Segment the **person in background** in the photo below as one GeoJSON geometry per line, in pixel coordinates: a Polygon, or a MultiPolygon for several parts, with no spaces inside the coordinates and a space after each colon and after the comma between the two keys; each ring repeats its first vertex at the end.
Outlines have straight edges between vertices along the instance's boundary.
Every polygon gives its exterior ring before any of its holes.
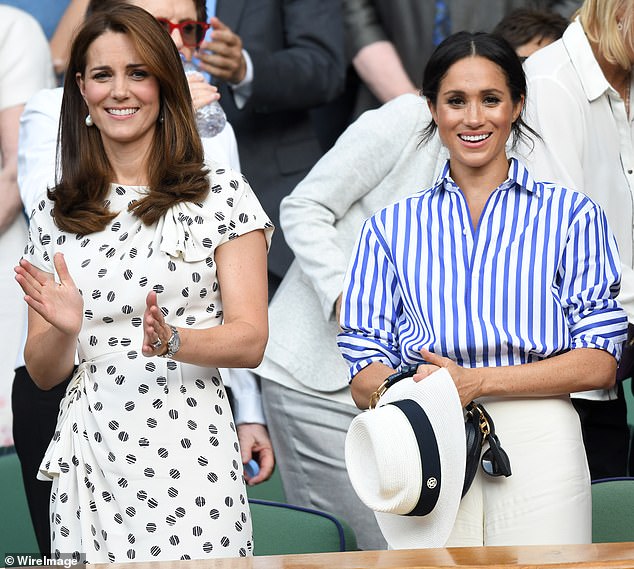
{"type": "Polygon", "coordinates": [[[74,39],[65,80],[60,127],[60,170],[55,184],[31,215],[27,252],[15,271],[30,311],[25,358],[30,375],[42,389],[54,386],[72,374],[53,438],[40,467],[40,474],[54,479],[51,497],[52,545],[55,556],[69,552],[95,562],[246,556],[252,552],[251,527],[235,426],[217,367],[253,367],[261,359],[267,336],[266,253],[272,226],[243,176],[212,160],[205,164],[189,89],[177,47],[158,21],[136,5],[121,4],[92,15],[74,39]],[[73,372],[75,351],[79,351],[79,367],[73,372]]]}
{"type": "MultiPolygon", "coordinates": [[[[22,357],[19,353],[13,384],[12,400],[13,414],[13,430],[30,512],[41,553],[50,553],[49,503],[51,483],[36,478],[41,459],[53,435],[60,402],[64,395],[67,384],[63,383],[46,391],[39,389],[29,376],[22,357]]],[[[59,120],[63,88],[39,90],[28,102],[20,120],[20,141],[18,151],[18,175],[21,196],[26,210],[30,215],[48,187],[55,184],[55,160],[59,120]]],[[[260,473],[248,479],[249,484],[257,484],[270,477],[274,466],[274,456],[267,430],[258,387],[253,379],[248,376],[233,382],[234,407],[243,464],[253,458],[259,463],[260,473]]],[[[222,132],[215,137],[202,139],[205,155],[217,162],[227,164],[237,171],[240,167],[236,142],[231,125],[227,124],[222,132]]],[[[205,20],[204,3],[200,0],[172,0],[166,5],[160,0],[145,0],[142,6],[158,17],[174,18],[166,9],[171,9],[191,20],[205,20]]],[[[217,97],[216,88],[195,78],[187,77],[192,95],[196,93],[194,104],[203,105],[217,97]]],[[[71,7],[74,11],[79,4],[86,5],[88,14],[108,10],[120,3],[138,3],[126,0],[72,0],[71,7]]],[[[171,35],[180,52],[191,58],[190,48],[183,43],[179,30],[174,30],[171,35]]]]}
{"type": "Polygon", "coordinates": [[[496,25],[492,32],[502,37],[509,42],[520,58],[524,60],[533,53],[559,39],[563,34],[569,23],[567,19],[557,12],[524,8],[518,8],[507,15],[496,25]]]}
{"type": "Polygon", "coordinates": [[[472,485],[463,498],[447,547],[502,545],[591,543],[591,489],[579,418],[567,394],[582,389],[607,388],[614,385],[616,368],[627,329],[627,316],[617,302],[620,274],[617,245],[601,209],[584,195],[552,183],[535,181],[522,163],[506,154],[506,142],[535,134],[521,119],[527,91],[521,62],[506,40],[492,34],[460,32],[445,39],[433,53],[424,71],[422,90],[433,118],[422,134],[423,142],[436,132],[450,155],[436,183],[379,211],[363,224],[344,280],[338,345],[348,365],[353,399],[360,408],[368,408],[371,397],[387,377],[406,366],[417,366],[415,382],[442,367],[452,376],[463,407],[473,400],[484,402],[512,465],[512,476],[500,477],[494,460],[487,472],[479,467],[472,485]]]}
{"type": "Polygon", "coordinates": [[[386,543],[371,512],[356,496],[348,478],[344,461],[344,439],[350,423],[358,411],[350,395],[346,365],[336,347],[338,312],[346,267],[358,231],[365,219],[379,208],[432,182],[441,165],[439,140],[435,139],[420,147],[420,133],[431,117],[422,97],[407,93],[376,109],[366,112],[343,133],[335,145],[282,203],[280,218],[285,237],[296,257],[269,306],[270,334],[263,362],[257,370],[260,375],[264,407],[287,502],[328,511],[345,519],[355,531],[359,547],[366,550],[385,549],[386,543]]]}
{"type": "MultiPolygon", "coordinates": [[[[380,208],[433,183],[448,158],[437,135],[421,146],[420,133],[432,118],[425,101],[419,95],[408,94],[399,96],[375,110],[368,111],[348,127],[333,147],[315,166],[304,180],[281,203],[281,226],[296,258],[269,307],[270,335],[263,362],[259,368],[265,409],[287,500],[298,505],[330,511],[347,520],[355,530],[360,548],[379,549],[386,545],[374,518],[356,496],[349,481],[344,462],[344,439],[350,423],[359,411],[351,398],[346,368],[335,342],[344,275],[356,236],[364,220],[380,208]]],[[[536,33],[541,36],[545,30],[537,29],[536,33]]]]}
{"type": "Polygon", "coordinates": [[[421,72],[434,48],[443,38],[456,31],[490,31],[499,20],[513,9],[526,6],[528,0],[485,0],[478,2],[459,0],[444,0],[433,2],[420,2],[416,0],[404,0],[396,4],[389,0],[343,0],[347,48],[353,66],[361,81],[353,118],[369,108],[373,108],[403,93],[416,93],[420,90],[421,72]]]}
{"type": "MultiPolygon", "coordinates": [[[[634,4],[629,0],[586,0],[561,39],[532,55],[525,64],[528,83],[527,118],[542,137],[533,144],[522,146],[522,156],[533,174],[541,179],[552,180],[586,194],[604,209],[618,242],[623,273],[619,300],[627,312],[630,323],[634,323],[634,238],[632,218],[634,214],[634,145],[631,100],[634,53],[634,4]]],[[[574,394],[573,402],[581,418],[592,479],[626,475],[629,445],[629,431],[623,387],[619,381],[611,390],[607,391],[574,394]]],[[[619,373],[620,378],[630,377],[633,359],[626,347],[619,373]]]]}
{"type": "MultiPolygon", "coordinates": [[[[212,28],[207,41],[202,44],[198,54],[201,62],[201,69],[209,73],[221,92],[223,109],[235,130],[243,172],[250,181],[256,194],[275,225],[279,225],[279,204],[301,180],[322,155],[323,151],[311,117],[312,109],[334,99],[343,91],[345,70],[343,27],[340,0],[217,0],[210,21],[212,28]]],[[[280,232],[275,232],[268,263],[269,299],[273,296],[292,261],[292,253],[280,232]]],[[[241,369],[236,381],[246,381],[248,376],[255,377],[250,371],[241,369]]]]}
{"type": "Polygon", "coordinates": [[[45,2],[41,0],[6,0],[2,3],[17,8],[30,14],[40,25],[47,40],[51,39],[58,23],[68,5],[73,0],[56,0],[53,2],[45,2]]]}
{"type": "Polygon", "coordinates": [[[461,0],[440,0],[424,2],[417,0],[342,0],[342,6],[345,29],[346,55],[348,66],[345,93],[335,101],[313,111],[313,118],[323,147],[329,149],[344,129],[364,111],[376,107],[404,93],[418,93],[420,89],[421,72],[435,46],[450,33],[463,30],[474,31],[490,31],[503,16],[520,7],[533,7],[535,0],[481,0],[477,2],[461,0]]]}
{"type": "MultiPolygon", "coordinates": [[[[213,28],[209,42],[202,43],[199,55],[202,69],[210,73],[219,88],[223,107],[235,131],[243,170],[274,224],[278,226],[280,201],[294,188],[321,156],[322,152],[309,113],[310,109],[335,98],[343,90],[345,69],[343,30],[340,0],[247,0],[241,3],[230,0],[217,0],[215,14],[210,21],[213,28]]],[[[280,232],[275,232],[269,260],[269,293],[273,294],[292,261],[292,254],[280,232]]]]}
{"type": "Polygon", "coordinates": [[[0,367],[0,448],[13,446],[11,409],[10,400],[12,369],[20,347],[20,337],[13,332],[23,327],[25,314],[20,302],[20,291],[11,277],[11,268],[21,253],[26,239],[26,221],[22,213],[22,207],[17,180],[18,141],[19,121],[25,103],[37,90],[53,85],[53,78],[50,54],[46,40],[36,20],[26,12],[0,3],[0,237],[0,320],[10,333],[5,334],[2,363],[0,367]]]}

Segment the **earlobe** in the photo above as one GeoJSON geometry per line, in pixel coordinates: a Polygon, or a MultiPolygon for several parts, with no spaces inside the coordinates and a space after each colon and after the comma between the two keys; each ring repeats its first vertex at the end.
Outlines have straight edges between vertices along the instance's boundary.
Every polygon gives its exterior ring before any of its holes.
{"type": "Polygon", "coordinates": [[[511,122],[515,123],[518,120],[521,115],[524,105],[525,101],[525,97],[522,95],[519,102],[515,104],[515,108],[513,114],[513,121],[511,122]]]}

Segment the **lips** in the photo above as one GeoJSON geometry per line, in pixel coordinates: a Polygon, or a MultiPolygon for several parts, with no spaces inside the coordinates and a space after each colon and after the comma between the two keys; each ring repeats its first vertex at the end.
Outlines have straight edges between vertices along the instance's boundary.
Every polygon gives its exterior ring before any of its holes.
{"type": "Polygon", "coordinates": [[[482,134],[460,134],[458,135],[460,139],[466,142],[475,143],[483,141],[490,137],[492,133],[484,133],[482,134]]]}
{"type": "Polygon", "coordinates": [[[136,108],[110,108],[106,109],[106,113],[116,116],[129,116],[134,114],[140,109],[136,108]]]}

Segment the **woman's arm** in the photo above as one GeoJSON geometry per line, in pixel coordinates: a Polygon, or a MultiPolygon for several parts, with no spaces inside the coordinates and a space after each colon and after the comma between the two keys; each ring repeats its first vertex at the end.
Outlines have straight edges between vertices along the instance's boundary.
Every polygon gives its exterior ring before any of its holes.
{"type": "Polygon", "coordinates": [[[83,311],[83,300],[68,271],[63,255],[58,252],[54,257],[54,264],[59,277],[59,283],[55,282],[53,274],[41,271],[23,258],[15,269],[17,281],[25,293],[25,300],[28,305],[28,332],[24,355],[29,374],[41,389],[50,389],[60,383],[72,373],[77,345],[77,338],[82,325],[83,311]]]}
{"type": "Polygon", "coordinates": [[[17,105],[0,111],[0,195],[2,202],[0,208],[0,235],[10,227],[16,217],[20,212],[22,207],[17,180],[17,161],[18,141],[19,121],[24,105],[17,105]]]}
{"type": "Polygon", "coordinates": [[[68,63],[70,48],[75,32],[83,23],[89,0],[72,0],[69,4],[61,18],[49,43],[54,67],[56,74],[60,75],[64,73],[68,63]]]}
{"type": "MultiPolygon", "coordinates": [[[[447,368],[456,385],[463,407],[476,398],[484,396],[515,397],[528,396],[532,397],[561,395],[579,391],[608,388],[614,384],[616,373],[616,360],[610,353],[599,349],[580,348],[536,362],[513,366],[495,367],[465,368],[459,366],[450,359],[432,353],[426,350],[420,351],[427,364],[420,365],[414,379],[420,381],[441,367],[447,368]]],[[[375,362],[366,367],[356,375],[351,383],[352,397],[359,408],[364,409],[368,407],[372,395],[378,388],[395,370],[379,362],[375,362]]]]}
{"type": "Polygon", "coordinates": [[[355,375],[350,383],[351,393],[354,401],[358,408],[363,409],[367,409],[372,395],[389,376],[393,374],[396,370],[380,362],[374,362],[364,368],[355,375]]]}
{"type": "Polygon", "coordinates": [[[446,368],[454,379],[463,407],[474,399],[484,396],[515,397],[528,396],[532,397],[561,395],[581,391],[611,388],[615,382],[617,362],[611,354],[601,349],[580,348],[539,361],[514,366],[494,367],[464,368],[459,366],[451,360],[431,353],[426,350],[421,350],[421,354],[430,365],[421,365],[414,379],[421,380],[440,367],[446,368]]]}
{"type": "MultiPolygon", "coordinates": [[[[181,345],[173,360],[207,367],[244,368],[255,368],[261,362],[268,337],[268,311],[266,242],[263,230],[255,230],[227,242],[217,248],[215,258],[222,299],[224,321],[222,325],[204,329],[178,328],[181,345]]],[[[171,329],[164,319],[157,303],[156,293],[151,292],[148,297],[144,321],[144,338],[142,350],[144,355],[150,357],[165,352],[167,342],[171,335],[171,329]],[[159,336],[163,345],[156,350],[150,346],[159,336]]]]}

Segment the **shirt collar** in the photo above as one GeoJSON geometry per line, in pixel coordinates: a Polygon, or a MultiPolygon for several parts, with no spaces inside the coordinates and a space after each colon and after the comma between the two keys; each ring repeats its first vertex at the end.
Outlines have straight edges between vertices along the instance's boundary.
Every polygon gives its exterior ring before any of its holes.
{"type": "Polygon", "coordinates": [[[603,95],[606,91],[612,89],[604,75],[595,57],[588,39],[578,17],[568,26],[562,37],[562,41],[574,68],[581,82],[584,91],[589,101],[594,101],[603,95]]]}
{"type": "MultiPolygon", "coordinates": [[[[541,195],[540,184],[536,183],[524,165],[517,159],[513,157],[509,160],[508,178],[496,189],[501,190],[506,190],[518,186],[539,197],[541,195]]],[[[433,191],[439,191],[443,189],[451,191],[458,191],[459,188],[450,176],[450,161],[447,159],[434,185],[431,189],[433,191]]]]}

